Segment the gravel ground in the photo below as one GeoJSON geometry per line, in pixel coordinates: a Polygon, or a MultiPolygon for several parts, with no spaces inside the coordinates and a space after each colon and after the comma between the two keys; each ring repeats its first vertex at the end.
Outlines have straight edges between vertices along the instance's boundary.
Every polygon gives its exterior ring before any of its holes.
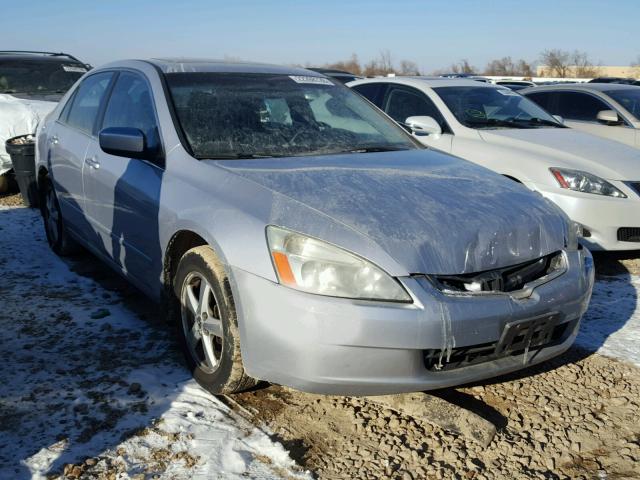
{"type": "MultiPolygon", "coordinates": [[[[281,442],[300,465],[321,479],[388,478],[405,480],[427,478],[563,478],[640,478],[640,369],[629,364],[575,348],[564,355],[539,367],[481,384],[431,392],[450,402],[468,409],[493,422],[498,428],[498,433],[487,449],[466,438],[447,432],[425,421],[395,413],[365,399],[309,395],[278,386],[264,386],[234,397],[239,412],[250,412],[253,424],[273,433],[273,438],[281,442]]],[[[131,292],[131,288],[88,255],[73,266],[78,274],[95,279],[106,289],[118,292],[131,292]]],[[[600,281],[611,275],[639,274],[640,261],[629,254],[596,255],[597,270],[600,281]]],[[[98,473],[93,465],[83,464],[80,478],[116,478],[117,469],[111,469],[103,463],[98,473]]],[[[152,308],[132,294],[126,308],[134,308],[139,316],[154,316],[152,308]]],[[[89,428],[92,435],[108,432],[111,424],[102,421],[79,426],[79,434],[89,428]]],[[[118,338],[110,333],[102,347],[104,358],[108,362],[108,348],[118,349],[118,338]]],[[[113,381],[114,390],[131,388],[118,380],[105,377],[104,382],[113,381]]],[[[156,427],[150,413],[139,416],[152,430],[156,427]]],[[[65,469],[62,477],[75,478],[73,464],[65,469]]],[[[0,198],[0,204],[16,201],[15,197],[0,198]]],[[[151,454],[145,463],[156,466],[157,461],[151,454]]],[[[127,393],[135,405],[138,396],[127,393]]],[[[137,459],[143,467],[146,459],[137,459]]],[[[145,403],[141,397],[139,408],[145,403]]]]}

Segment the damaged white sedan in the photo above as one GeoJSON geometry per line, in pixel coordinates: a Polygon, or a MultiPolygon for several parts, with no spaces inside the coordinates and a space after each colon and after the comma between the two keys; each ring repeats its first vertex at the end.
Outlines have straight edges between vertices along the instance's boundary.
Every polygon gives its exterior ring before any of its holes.
{"type": "Polygon", "coordinates": [[[329,78],[307,70],[254,64],[154,60],[117,62],[89,72],[39,128],[37,160],[45,229],[51,248],[63,255],[77,242],[86,247],[156,300],[167,299],[169,315],[177,326],[187,363],[199,383],[213,393],[233,393],[265,380],[312,392],[351,394],[381,394],[441,388],[507,373],[558,355],[572,345],[594,284],[591,254],[578,245],[577,229],[551,202],[505,178],[464,160],[426,149],[363,98],[329,78]]]}

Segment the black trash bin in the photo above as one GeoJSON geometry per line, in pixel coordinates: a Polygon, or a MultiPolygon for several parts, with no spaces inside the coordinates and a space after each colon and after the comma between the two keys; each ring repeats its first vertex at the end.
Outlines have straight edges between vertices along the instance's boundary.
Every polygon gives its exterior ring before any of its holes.
{"type": "Polygon", "coordinates": [[[16,181],[18,184],[24,203],[29,207],[34,208],[38,207],[38,196],[35,169],[35,141],[33,135],[24,135],[8,139],[5,144],[6,150],[11,158],[16,181]]]}

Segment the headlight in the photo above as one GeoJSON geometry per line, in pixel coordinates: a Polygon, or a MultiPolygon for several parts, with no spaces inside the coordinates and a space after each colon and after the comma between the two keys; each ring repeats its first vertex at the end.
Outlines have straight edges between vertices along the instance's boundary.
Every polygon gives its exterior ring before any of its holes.
{"type": "Polygon", "coordinates": [[[586,172],[575,170],[556,168],[550,168],[551,172],[560,185],[559,187],[581,192],[621,198],[626,198],[626,195],[612,184],[601,178],[586,172]]]}
{"type": "Polygon", "coordinates": [[[326,242],[274,226],[267,226],[267,237],[270,251],[275,269],[280,283],[295,289],[315,294],[338,297],[401,302],[412,302],[411,298],[398,281],[376,266],[364,259],[326,242]]]}

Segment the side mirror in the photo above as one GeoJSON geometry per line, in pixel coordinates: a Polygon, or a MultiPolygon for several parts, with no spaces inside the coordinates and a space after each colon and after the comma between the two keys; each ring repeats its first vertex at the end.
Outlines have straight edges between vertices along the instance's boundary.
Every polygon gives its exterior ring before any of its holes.
{"type": "Polygon", "coordinates": [[[564,124],[564,118],[562,116],[558,115],[553,115],[553,118],[561,124],[565,125],[564,124]]]}
{"type": "Polygon", "coordinates": [[[442,129],[433,117],[427,116],[410,116],[405,121],[405,125],[410,128],[411,132],[417,136],[428,135],[438,136],[438,135],[442,134],[442,129]]]}
{"type": "Polygon", "coordinates": [[[601,122],[606,123],[610,125],[616,125],[621,123],[620,119],[616,111],[612,110],[604,110],[598,112],[597,116],[597,120],[601,122]]]}
{"type": "Polygon", "coordinates": [[[119,127],[109,127],[100,131],[99,136],[99,144],[101,149],[106,153],[117,156],[140,159],[155,160],[157,157],[157,149],[150,149],[147,144],[147,140],[143,132],[137,128],[119,127]]]}

